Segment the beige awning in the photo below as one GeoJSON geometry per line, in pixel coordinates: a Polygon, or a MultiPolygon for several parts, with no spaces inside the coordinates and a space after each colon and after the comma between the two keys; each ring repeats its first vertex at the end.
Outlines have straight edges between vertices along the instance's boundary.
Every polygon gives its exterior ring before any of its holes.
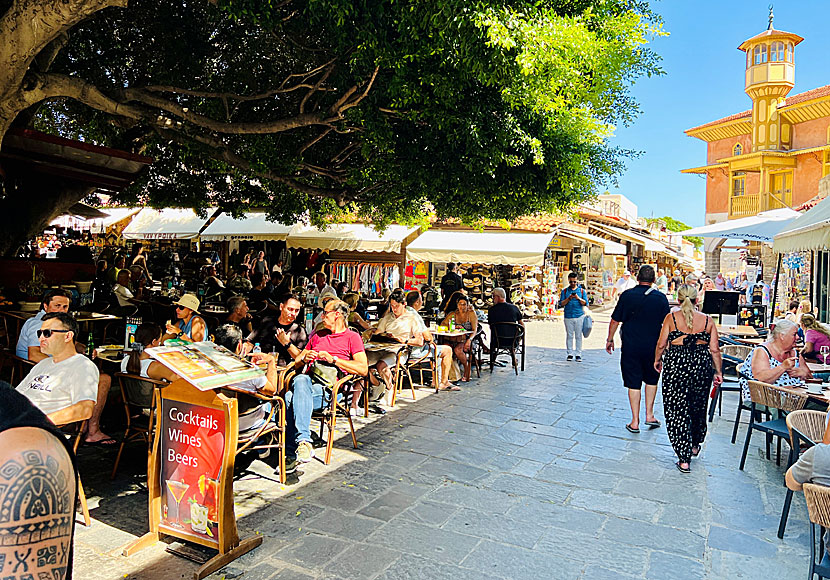
{"type": "Polygon", "coordinates": [[[627,249],[625,245],[587,233],[568,231],[570,230],[560,230],[559,235],[572,238],[587,241],[603,247],[603,253],[606,255],[627,255],[627,249]]]}
{"type": "Polygon", "coordinates": [[[342,250],[364,252],[375,252],[400,253],[403,241],[419,229],[414,226],[390,225],[381,233],[371,227],[360,224],[332,224],[322,230],[314,226],[302,224],[297,224],[289,231],[286,241],[288,247],[328,251],[333,250],[342,250]]]}
{"type": "Polygon", "coordinates": [[[407,246],[407,260],[443,263],[449,262],[506,265],[543,265],[546,250],[555,234],[551,233],[532,234],[528,233],[428,230],[407,246]]]}
{"type": "Polygon", "coordinates": [[[822,250],[830,249],[830,196],[820,202],[812,208],[795,219],[783,230],[774,236],[773,248],[775,252],[782,253],[795,251],[822,250]]]}
{"type": "MultiPolygon", "coordinates": [[[[144,207],[134,218],[122,233],[123,238],[131,240],[190,239],[198,237],[199,233],[206,222],[208,217],[202,218],[192,209],[180,209],[168,208],[159,210],[144,207]]],[[[211,216],[215,209],[208,209],[207,216],[211,216]]]]}
{"type": "Polygon", "coordinates": [[[290,226],[267,220],[265,212],[248,212],[240,219],[236,219],[224,212],[207,226],[200,236],[203,241],[229,241],[233,240],[244,241],[277,241],[286,239],[292,226],[290,226]]]}
{"type": "Polygon", "coordinates": [[[602,225],[591,222],[591,226],[601,231],[603,231],[620,239],[627,240],[644,246],[646,251],[667,253],[667,248],[663,243],[641,234],[607,225],[602,225]]]}

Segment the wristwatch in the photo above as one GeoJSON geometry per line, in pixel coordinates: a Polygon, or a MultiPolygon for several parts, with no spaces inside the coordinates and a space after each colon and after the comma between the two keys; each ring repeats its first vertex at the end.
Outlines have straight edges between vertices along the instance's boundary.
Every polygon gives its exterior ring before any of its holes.
{"type": "Polygon", "coordinates": [[[176,335],[176,338],[181,338],[184,334],[184,332],[183,331],[179,331],[176,335]]]}

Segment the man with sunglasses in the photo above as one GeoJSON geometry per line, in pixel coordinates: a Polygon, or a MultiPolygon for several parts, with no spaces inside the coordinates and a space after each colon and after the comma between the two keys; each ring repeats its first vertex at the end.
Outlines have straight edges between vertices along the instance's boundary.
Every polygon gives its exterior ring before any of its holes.
{"type": "MultiPolygon", "coordinates": [[[[42,300],[42,310],[34,317],[26,321],[22,327],[16,350],[17,356],[38,363],[51,356],[42,349],[39,333],[43,321],[49,314],[60,313],[67,314],[70,303],[69,294],[64,290],[58,289],[48,291],[42,300]]],[[[97,393],[96,404],[93,415],[88,424],[88,430],[85,436],[85,443],[92,445],[114,445],[118,442],[100,430],[99,420],[104,407],[111,387],[112,379],[110,375],[103,373],[97,379],[97,393]]],[[[86,352],[86,345],[83,341],[84,337],[77,336],[77,331],[73,333],[75,351],[82,354],[86,352]]]]}
{"type": "Polygon", "coordinates": [[[41,351],[46,357],[36,364],[16,388],[46,415],[55,425],[63,425],[90,417],[88,438],[100,432],[98,423],[103,405],[99,409],[97,403],[101,399],[99,391],[99,371],[92,361],[76,351],[75,340],[78,329],[77,321],[67,313],[49,313],[44,316],[41,327],[37,332],[41,351]]]}
{"type": "Polygon", "coordinates": [[[362,340],[359,334],[349,329],[346,322],[351,308],[346,303],[339,300],[331,300],[325,305],[323,320],[325,328],[311,337],[307,346],[295,359],[294,363],[297,368],[306,367],[306,373],[296,375],[292,382],[292,390],[285,393],[284,398],[289,410],[288,425],[286,431],[286,441],[289,452],[293,449],[298,462],[305,463],[313,460],[314,452],[311,442],[310,424],[313,410],[323,409],[325,393],[320,377],[329,372],[333,375],[343,373],[348,373],[365,376],[368,371],[366,355],[362,340]],[[320,365],[326,370],[316,373],[313,366],[320,365]]]}

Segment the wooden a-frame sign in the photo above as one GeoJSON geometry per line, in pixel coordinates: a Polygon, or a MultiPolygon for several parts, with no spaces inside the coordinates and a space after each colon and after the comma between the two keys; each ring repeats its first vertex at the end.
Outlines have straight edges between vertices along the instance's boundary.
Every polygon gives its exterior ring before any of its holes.
{"type": "Polygon", "coordinates": [[[194,574],[195,580],[203,578],[261,544],[262,536],[254,536],[240,541],[236,525],[233,500],[233,481],[234,461],[238,437],[237,399],[223,395],[217,390],[200,391],[185,380],[180,379],[158,390],[154,424],[156,428],[148,465],[149,515],[149,532],[126,546],[122,553],[129,556],[156,542],[165,535],[218,550],[218,554],[203,564],[194,574]]]}

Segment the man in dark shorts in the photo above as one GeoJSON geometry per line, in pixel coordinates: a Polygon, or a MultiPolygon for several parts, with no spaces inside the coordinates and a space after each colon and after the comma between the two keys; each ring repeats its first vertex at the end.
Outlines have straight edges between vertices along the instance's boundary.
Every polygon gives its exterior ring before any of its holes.
{"type": "Polygon", "coordinates": [[[660,422],[654,417],[653,409],[659,374],[654,368],[654,355],[663,320],[670,310],[666,296],[654,288],[655,272],[653,267],[644,264],[639,270],[637,277],[638,285],[622,293],[612,315],[606,343],[606,350],[610,355],[614,349],[614,336],[618,326],[622,323],[621,336],[622,340],[620,364],[624,384],[628,391],[633,420],[625,426],[629,432],[639,433],[640,390],[645,382],[646,425],[650,427],[661,427],[660,422]]]}

